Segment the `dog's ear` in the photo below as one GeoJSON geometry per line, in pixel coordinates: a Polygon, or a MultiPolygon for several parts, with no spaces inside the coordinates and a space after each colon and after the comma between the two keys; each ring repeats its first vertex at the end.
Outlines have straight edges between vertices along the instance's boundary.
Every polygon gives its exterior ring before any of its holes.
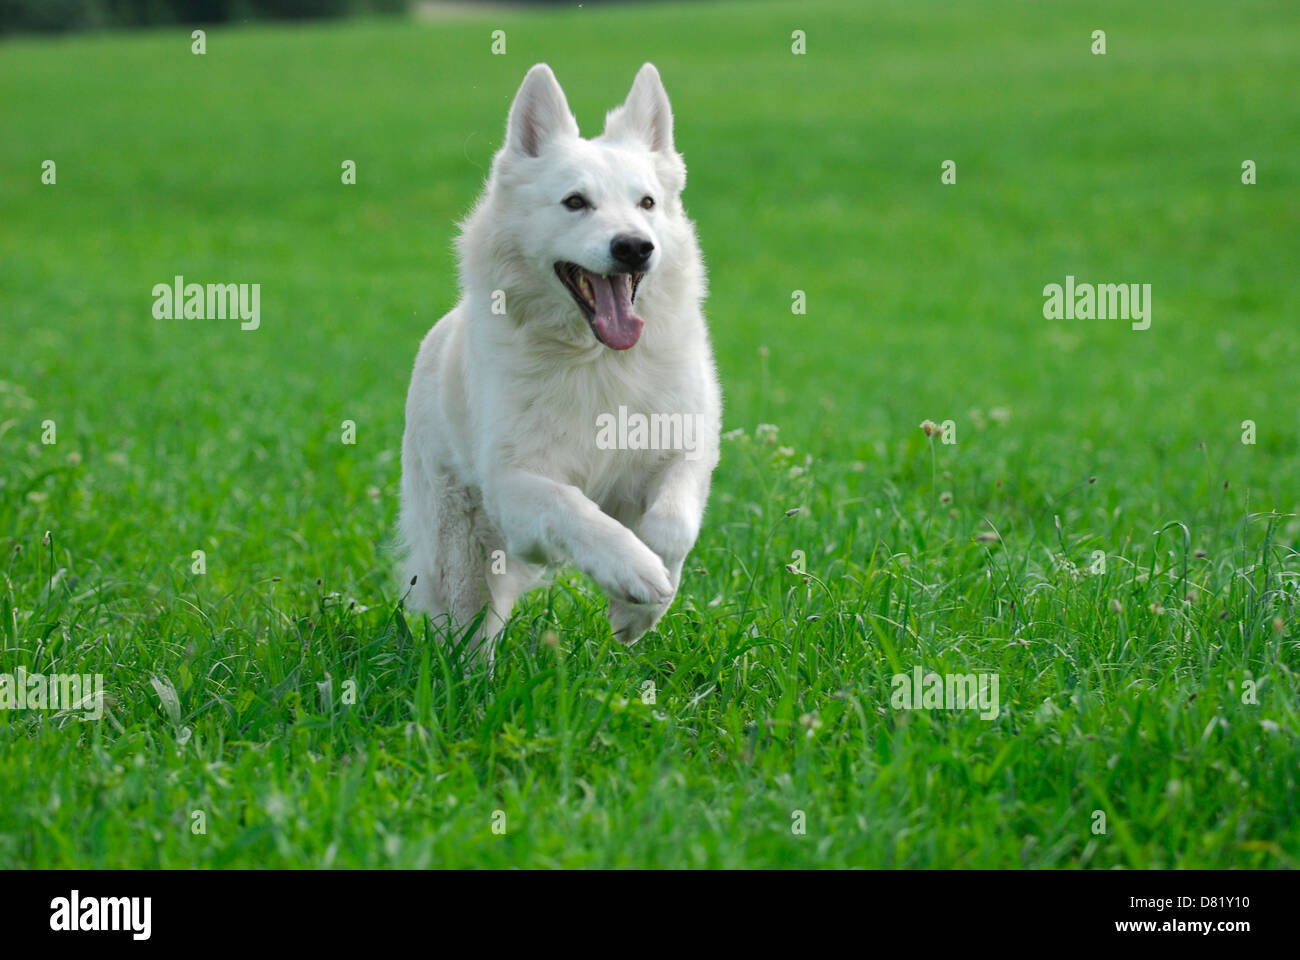
{"type": "Polygon", "coordinates": [[[635,138],[647,145],[654,152],[674,153],[673,118],[668,97],[655,65],[646,62],[638,72],[625,103],[606,114],[605,135],[611,139],[635,138]]]}
{"type": "Polygon", "coordinates": [[[516,95],[509,114],[505,141],[507,148],[524,156],[537,157],[547,143],[556,138],[579,136],[579,131],[562,89],[550,67],[540,62],[528,71],[516,95]]]}

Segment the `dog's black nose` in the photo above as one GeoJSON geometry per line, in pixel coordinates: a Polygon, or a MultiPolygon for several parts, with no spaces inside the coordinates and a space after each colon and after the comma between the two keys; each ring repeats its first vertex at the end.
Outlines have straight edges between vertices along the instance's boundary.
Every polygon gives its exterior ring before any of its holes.
{"type": "Polygon", "coordinates": [[[611,254],[615,261],[626,266],[633,271],[638,271],[645,267],[654,249],[654,244],[644,237],[633,235],[617,235],[611,242],[611,254]]]}

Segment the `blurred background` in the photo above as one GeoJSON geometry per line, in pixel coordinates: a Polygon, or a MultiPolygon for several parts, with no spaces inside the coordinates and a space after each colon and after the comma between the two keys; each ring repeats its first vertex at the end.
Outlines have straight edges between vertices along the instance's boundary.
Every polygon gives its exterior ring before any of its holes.
{"type": "Polygon", "coordinates": [[[361,13],[403,13],[418,5],[416,0],[0,0],[0,31],[75,31],[117,27],[134,27],[179,24],[201,25],[258,20],[292,20],[339,17],[361,13]]]}

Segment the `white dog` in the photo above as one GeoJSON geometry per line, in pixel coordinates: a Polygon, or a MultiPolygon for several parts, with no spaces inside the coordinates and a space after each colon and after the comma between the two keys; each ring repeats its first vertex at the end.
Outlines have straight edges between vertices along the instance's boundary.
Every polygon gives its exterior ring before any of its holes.
{"type": "Polygon", "coordinates": [[[694,230],[681,205],[686,166],[674,146],[671,107],[655,66],[643,65],[624,104],[607,114],[602,136],[583,140],[552,69],[541,63],[529,70],[510,109],[505,140],[494,160],[484,193],[462,225],[459,245],[462,298],[422,340],[409,390],[402,455],[401,524],[410,605],[462,627],[487,608],[468,648],[491,663],[495,641],[519,596],[537,584],[551,566],[571,561],[610,596],[609,618],[615,635],[630,643],[655,625],[674,599],[685,559],[697,539],[717,457],[722,402],[702,307],[707,284],[694,230]]]}

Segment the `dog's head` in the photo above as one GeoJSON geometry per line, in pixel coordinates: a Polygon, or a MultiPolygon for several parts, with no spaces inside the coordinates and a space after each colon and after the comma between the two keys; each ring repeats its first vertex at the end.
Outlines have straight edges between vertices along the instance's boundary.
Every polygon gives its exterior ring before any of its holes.
{"type": "Polygon", "coordinates": [[[689,225],[681,210],[680,194],[685,184],[685,166],[673,143],[673,119],[668,98],[656,68],[647,62],[638,72],[625,103],[607,114],[602,136],[583,140],[557,79],[547,64],[537,64],[527,73],[511,107],[504,144],[495,159],[489,188],[495,259],[509,260],[516,284],[528,298],[540,299],[567,338],[593,335],[608,348],[624,351],[638,342],[644,324],[636,311],[639,293],[674,261],[689,225]]]}

